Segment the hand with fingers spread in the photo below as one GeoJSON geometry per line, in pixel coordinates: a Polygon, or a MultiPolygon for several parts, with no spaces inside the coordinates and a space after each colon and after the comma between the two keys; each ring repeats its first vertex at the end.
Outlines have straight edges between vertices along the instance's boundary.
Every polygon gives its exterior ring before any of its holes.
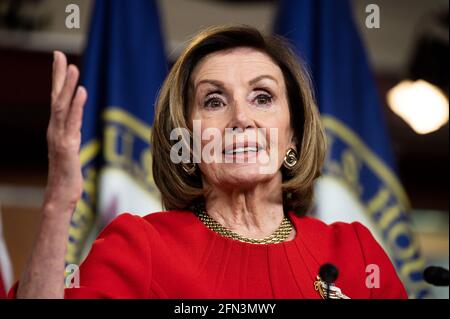
{"type": "Polygon", "coordinates": [[[87,98],[87,91],[82,87],[77,85],[79,74],[77,67],[73,65],[68,66],[66,57],[62,52],[54,51],[53,80],[51,96],[51,114],[47,132],[49,167],[47,185],[42,210],[42,217],[40,226],[31,256],[22,275],[16,294],[17,298],[64,298],[64,287],[65,257],[70,221],[77,202],[81,196],[83,182],[79,156],[83,108],[87,98]]]}
{"type": "Polygon", "coordinates": [[[79,72],[76,66],[72,65],[67,66],[67,60],[63,53],[57,51],[54,53],[53,74],[53,80],[51,98],[51,115],[48,127],[47,134],[49,164],[48,181],[46,193],[46,201],[56,201],[63,202],[73,209],[81,195],[82,185],[82,177],[79,157],[79,153],[81,138],[81,128],[83,109],[87,96],[86,90],[81,86],[76,87],[79,76],[79,72]]]}

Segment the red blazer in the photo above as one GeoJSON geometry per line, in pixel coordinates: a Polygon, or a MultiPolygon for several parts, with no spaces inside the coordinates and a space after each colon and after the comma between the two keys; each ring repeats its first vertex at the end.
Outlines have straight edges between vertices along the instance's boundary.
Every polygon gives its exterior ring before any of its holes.
{"type": "Polygon", "coordinates": [[[407,294],[388,257],[366,227],[359,223],[334,223],[329,225],[310,217],[299,217],[292,213],[288,213],[297,231],[295,240],[277,244],[259,245],[245,243],[224,237],[208,229],[191,211],[170,211],[147,215],[143,218],[126,213],[119,216],[104,229],[94,243],[88,256],[80,268],[80,288],[65,289],[65,298],[321,298],[313,286],[320,266],[329,261],[339,269],[339,276],[335,284],[350,298],[407,298],[407,294]],[[369,263],[379,266],[379,288],[366,287],[366,267],[369,263]]]}

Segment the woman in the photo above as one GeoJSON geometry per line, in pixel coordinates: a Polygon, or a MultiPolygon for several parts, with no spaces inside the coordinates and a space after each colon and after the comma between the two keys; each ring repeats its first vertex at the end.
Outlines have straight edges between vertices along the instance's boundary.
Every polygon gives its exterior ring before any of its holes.
{"type": "Polygon", "coordinates": [[[212,27],[198,34],[181,54],[164,83],[158,98],[152,136],[153,174],[167,212],[153,213],[143,218],[123,213],[102,231],[80,269],[80,288],[63,289],[65,246],[71,214],[81,193],[82,181],[78,156],[82,113],[87,94],[84,88],[76,86],[78,71],[73,65],[67,66],[63,53],[55,52],[51,116],[48,131],[49,157],[49,174],[41,229],[29,263],[17,288],[10,293],[22,298],[320,298],[326,297],[323,280],[319,275],[320,265],[331,263],[337,267],[339,274],[330,296],[334,298],[406,298],[406,293],[388,257],[366,228],[360,223],[327,225],[318,220],[305,216],[312,200],[314,180],[319,176],[325,152],[325,139],[307,73],[284,41],[274,36],[264,36],[251,27],[212,27]],[[369,266],[380,271],[372,274],[366,272],[369,266]],[[190,132],[187,136],[176,132],[190,132]]]}

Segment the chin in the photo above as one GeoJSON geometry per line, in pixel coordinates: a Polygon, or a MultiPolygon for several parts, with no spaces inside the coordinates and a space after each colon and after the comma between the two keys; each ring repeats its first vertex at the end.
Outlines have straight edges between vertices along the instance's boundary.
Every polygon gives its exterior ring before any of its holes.
{"type": "Polygon", "coordinates": [[[243,188],[252,187],[259,183],[266,182],[273,178],[274,174],[262,174],[259,165],[251,164],[231,164],[224,168],[223,169],[222,179],[224,184],[232,185],[235,187],[243,188]]]}

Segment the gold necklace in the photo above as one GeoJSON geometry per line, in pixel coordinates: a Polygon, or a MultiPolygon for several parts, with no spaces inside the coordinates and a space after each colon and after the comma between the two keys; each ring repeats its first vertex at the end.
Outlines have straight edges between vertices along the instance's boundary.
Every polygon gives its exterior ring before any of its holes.
{"type": "Polygon", "coordinates": [[[247,243],[258,244],[271,244],[280,243],[286,241],[293,228],[291,221],[285,216],[284,217],[282,222],[275,232],[265,238],[259,239],[245,237],[234,232],[226,228],[209,216],[205,210],[201,210],[196,212],[197,216],[203,223],[207,227],[213,231],[223,236],[236,240],[247,243]]]}

